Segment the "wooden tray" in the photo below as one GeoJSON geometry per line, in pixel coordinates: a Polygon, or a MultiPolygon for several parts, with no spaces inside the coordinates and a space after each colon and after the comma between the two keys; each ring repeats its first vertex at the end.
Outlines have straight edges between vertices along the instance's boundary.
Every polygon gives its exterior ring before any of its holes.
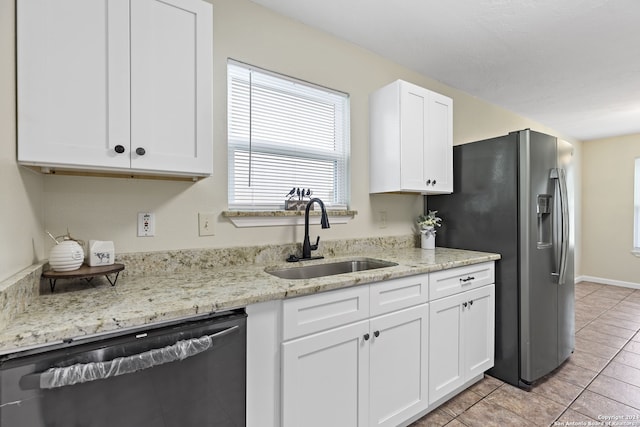
{"type": "Polygon", "coordinates": [[[96,276],[105,276],[111,285],[115,286],[120,271],[124,270],[124,264],[114,264],[106,266],[95,266],[91,267],[86,264],[82,264],[80,268],[72,271],[60,271],[48,270],[42,273],[42,278],[49,280],[51,291],[53,293],[57,279],[84,279],[89,282],[96,276]],[[115,277],[112,281],[109,275],[115,273],[115,277]]]}

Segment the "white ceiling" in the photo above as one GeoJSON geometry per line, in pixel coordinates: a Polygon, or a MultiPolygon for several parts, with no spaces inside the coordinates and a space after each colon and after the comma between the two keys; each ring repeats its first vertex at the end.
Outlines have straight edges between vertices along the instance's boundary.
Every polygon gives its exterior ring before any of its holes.
{"type": "Polygon", "coordinates": [[[575,139],[586,140],[640,132],[640,0],[294,0],[251,0],[279,13],[335,35],[439,81],[543,124],[575,139]]]}

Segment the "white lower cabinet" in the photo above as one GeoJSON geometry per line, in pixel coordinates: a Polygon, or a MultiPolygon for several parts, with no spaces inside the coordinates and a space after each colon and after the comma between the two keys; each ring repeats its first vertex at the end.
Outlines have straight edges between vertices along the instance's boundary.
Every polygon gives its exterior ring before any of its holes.
{"type": "Polygon", "coordinates": [[[369,321],[363,321],[322,332],[310,336],[287,342],[282,345],[282,396],[283,402],[282,425],[294,427],[305,426],[311,427],[344,426],[364,427],[368,426],[369,344],[362,339],[369,331],[369,321]]]}
{"type": "Polygon", "coordinates": [[[286,342],[282,346],[282,372],[283,426],[297,427],[356,426],[396,426],[414,414],[427,408],[428,372],[427,358],[428,332],[428,303],[286,342]]]}
{"type": "Polygon", "coordinates": [[[428,303],[422,305],[374,318],[370,322],[370,329],[373,333],[370,346],[369,409],[369,426],[397,426],[413,415],[426,409],[428,405],[428,330],[429,312],[428,303]]]}
{"type": "Polygon", "coordinates": [[[248,307],[247,400],[247,427],[388,427],[407,426],[481,378],[482,373],[494,365],[494,305],[493,262],[480,264],[358,286],[278,301],[255,304],[248,307]],[[431,295],[434,286],[442,291],[431,295]],[[462,284],[454,289],[449,284],[462,284]]]}
{"type": "Polygon", "coordinates": [[[491,284],[430,302],[429,365],[430,376],[429,389],[429,404],[434,403],[455,390],[473,377],[481,374],[494,365],[495,285],[491,284]]]}

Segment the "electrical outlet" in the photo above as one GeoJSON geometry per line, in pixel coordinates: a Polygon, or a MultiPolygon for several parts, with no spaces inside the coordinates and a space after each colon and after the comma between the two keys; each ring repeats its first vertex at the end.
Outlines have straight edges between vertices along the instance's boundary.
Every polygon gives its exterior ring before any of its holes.
{"type": "Polygon", "coordinates": [[[381,228],[382,229],[387,227],[387,212],[385,211],[380,211],[379,214],[379,228],[381,228]]]}
{"type": "Polygon", "coordinates": [[[199,232],[199,236],[211,236],[215,234],[214,230],[215,214],[211,212],[207,212],[205,213],[198,213],[199,232]]]}
{"type": "Polygon", "coordinates": [[[155,235],[155,217],[154,213],[146,212],[140,212],[138,214],[137,233],[138,237],[150,237],[155,235]]]}

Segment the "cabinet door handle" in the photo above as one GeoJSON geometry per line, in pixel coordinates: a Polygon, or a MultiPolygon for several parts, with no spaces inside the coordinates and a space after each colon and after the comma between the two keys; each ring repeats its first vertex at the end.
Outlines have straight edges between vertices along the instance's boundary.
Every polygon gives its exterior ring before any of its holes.
{"type": "Polygon", "coordinates": [[[436,185],[436,181],[435,178],[432,182],[432,185],[435,186],[436,185]]]}
{"type": "Polygon", "coordinates": [[[430,179],[426,181],[426,185],[431,185],[431,180],[430,179]]]}
{"type": "Polygon", "coordinates": [[[380,331],[374,331],[374,335],[376,338],[380,336],[380,331]]]}
{"type": "Polygon", "coordinates": [[[468,304],[467,302],[463,302],[463,304],[462,304],[464,308],[466,308],[468,304]]]}
{"type": "Polygon", "coordinates": [[[469,302],[469,306],[472,306],[473,302],[473,300],[470,300],[469,302]]]}
{"type": "Polygon", "coordinates": [[[137,148],[136,149],[136,154],[140,156],[146,155],[145,154],[146,152],[144,148],[140,147],[139,147],[137,148]]]}
{"type": "Polygon", "coordinates": [[[365,333],[367,334],[364,334],[363,338],[366,342],[367,341],[371,338],[370,337],[369,333],[365,333]]]}
{"type": "Polygon", "coordinates": [[[120,154],[124,153],[125,149],[126,148],[122,145],[117,145],[114,147],[114,151],[119,154],[120,154]]]}
{"type": "Polygon", "coordinates": [[[471,280],[475,280],[475,277],[471,276],[469,276],[465,279],[460,278],[459,280],[461,280],[459,281],[465,283],[471,281],[471,280]]]}

